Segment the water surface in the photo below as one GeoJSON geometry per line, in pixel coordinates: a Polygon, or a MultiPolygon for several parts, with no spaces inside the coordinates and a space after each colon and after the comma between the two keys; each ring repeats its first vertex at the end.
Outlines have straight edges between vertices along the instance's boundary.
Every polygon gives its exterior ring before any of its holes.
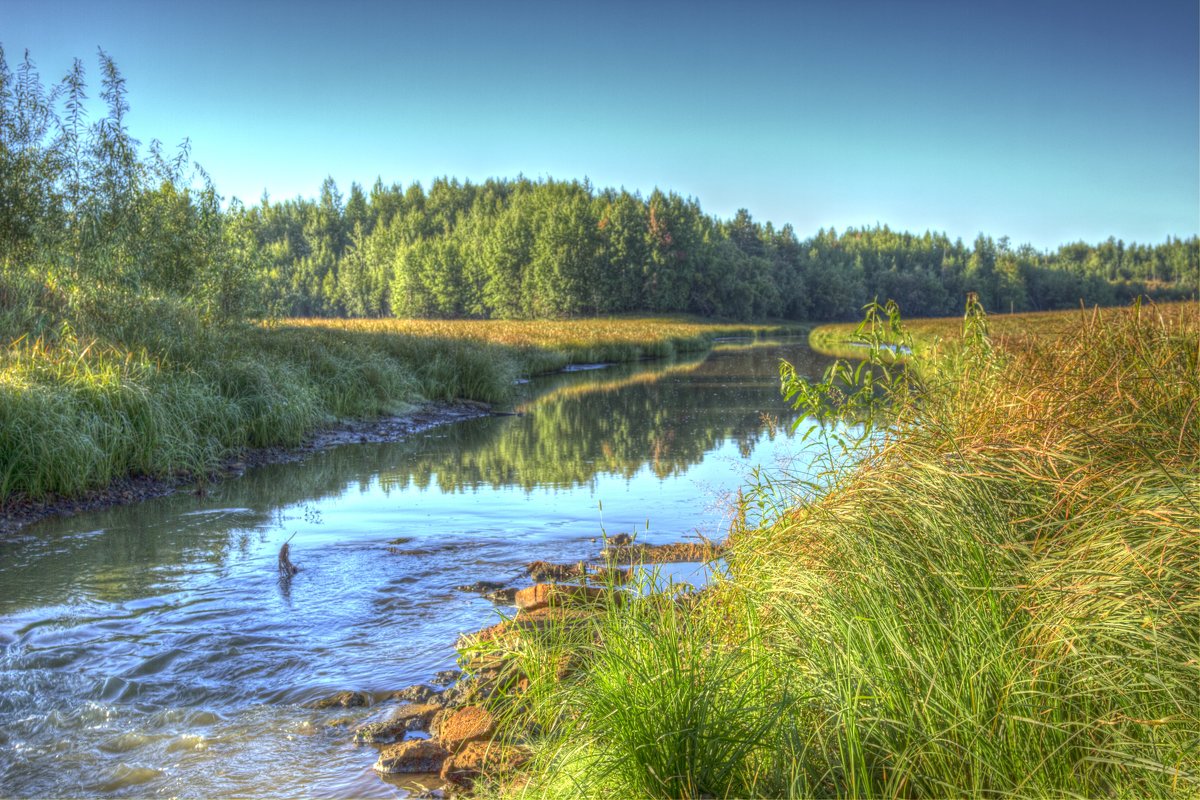
{"type": "Polygon", "coordinates": [[[453,588],[482,579],[521,584],[529,560],[574,561],[595,558],[600,533],[637,532],[641,541],[663,543],[698,535],[719,538],[729,524],[730,499],[756,469],[804,468],[799,445],[789,434],[791,418],[778,393],[778,359],[786,357],[808,375],[819,375],[827,363],[799,343],[728,343],[693,361],[645,363],[566,372],[524,383],[515,416],[482,418],[438,428],[399,443],[349,445],[313,454],[301,462],[257,468],[202,495],[184,492],[131,506],[38,523],[0,545],[0,796],[396,796],[404,791],[371,772],[376,749],[350,743],[354,726],[387,714],[387,702],[365,709],[316,710],[308,704],[340,690],[358,690],[379,698],[455,665],[456,635],[494,622],[499,610],[485,599],[453,588]],[[275,561],[281,544],[290,540],[293,560],[303,568],[288,586],[278,583],[275,561]]]}

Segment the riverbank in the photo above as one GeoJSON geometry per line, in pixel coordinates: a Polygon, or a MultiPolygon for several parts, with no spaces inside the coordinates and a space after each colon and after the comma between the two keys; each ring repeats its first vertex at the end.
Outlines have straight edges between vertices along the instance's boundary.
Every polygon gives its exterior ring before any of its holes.
{"type": "Polygon", "coordinates": [[[492,742],[528,748],[529,761],[515,773],[492,772],[476,786],[484,796],[1096,796],[1176,796],[1200,792],[1194,754],[1200,749],[1200,631],[1200,533],[1195,476],[1200,469],[1200,390],[1196,382],[1200,318],[1195,304],[1060,315],[1061,336],[1013,330],[988,338],[978,320],[972,335],[917,352],[888,433],[872,442],[851,469],[832,463],[810,485],[789,487],[809,502],[779,505],[779,486],[747,491],[743,507],[770,512],[765,526],[734,522],[723,554],[730,576],[697,595],[652,594],[473,645],[518,679],[485,704],[500,723],[492,742]]]}
{"type": "Polygon", "coordinates": [[[430,402],[463,401],[503,405],[520,378],[577,364],[656,358],[707,349],[717,337],[779,330],[770,326],[722,325],[683,319],[628,319],[529,323],[294,320],[270,325],[205,325],[193,310],[168,301],[123,298],[128,307],[117,314],[101,309],[46,310],[56,306],[43,300],[5,319],[8,340],[0,367],[0,519],[9,531],[44,515],[133,501],[238,470],[237,465],[275,449],[302,450],[318,431],[348,431],[365,420],[409,420],[430,402]]]}
{"type": "Polygon", "coordinates": [[[296,461],[318,451],[343,444],[393,442],[441,426],[493,413],[488,405],[472,401],[442,401],[418,406],[408,413],[362,420],[348,420],[317,431],[296,446],[271,446],[246,449],[226,457],[213,469],[203,474],[174,473],[163,476],[143,475],[118,479],[101,488],[86,491],[74,497],[50,496],[35,499],[23,498],[0,506],[0,537],[15,534],[26,526],[43,519],[64,516],[140,502],[184,490],[202,493],[215,482],[240,477],[247,468],[296,461]]]}

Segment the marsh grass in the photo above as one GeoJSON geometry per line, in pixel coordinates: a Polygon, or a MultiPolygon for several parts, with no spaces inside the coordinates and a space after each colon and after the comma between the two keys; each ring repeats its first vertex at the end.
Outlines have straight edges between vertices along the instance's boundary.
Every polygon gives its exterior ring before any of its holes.
{"type": "Polygon", "coordinates": [[[1059,336],[1003,331],[980,349],[943,342],[939,354],[923,357],[921,395],[904,399],[887,433],[868,442],[857,466],[837,468],[825,494],[758,527],[735,523],[725,556],[731,578],[708,589],[693,609],[666,602],[607,617],[581,651],[587,664],[565,680],[549,681],[537,706],[570,710],[545,729],[536,766],[520,793],[534,796],[583,796],[1172,797],[1200,795],[1200,461],[1199,318],[1190,308],[1141,308],[1073,315],[1059,336]],[[765,708],[774,721],[768,732],[757,727],[765,708]]]}
{"type": "Polygon", "coordinates": [[[551,322],[479,322],[294,320],[266,325],[210,325],[181,300],[96,288],[86,293],[58,291],[35,276],[4,275],[0,285],[0,505],[55,496],[73,496],[131,475],[205,474],[240,448],[298,444],[319,427],[344,419],[402,413],[427,400],[465,399],[494,403],[510,400],[517,377],[557,369],[572,363],[649,358],[707,348],[716,336],[753,329],[680,320],[642,320],[551,322]]]}

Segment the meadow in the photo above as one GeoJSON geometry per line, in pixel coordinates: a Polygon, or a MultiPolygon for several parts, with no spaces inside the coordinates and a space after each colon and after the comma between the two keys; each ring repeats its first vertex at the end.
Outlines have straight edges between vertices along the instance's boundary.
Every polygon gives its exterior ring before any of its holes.
{"type": "MultiPolygon", "coordinates": [[[[507,725],[502,735],[533,743],[534,761],[520,779],[491,783],[488,793],[525,797],[1187,797],[1200,793],[1200,485],[1200,306],[1187,304],[1010,319],[974,316],[962,337],[963,321],[912,321],[917,356],[906,359],[904,380],[874,383],[892,401],[887,425],[857,447],[853,467],[836,458],[812,474],[783,476],[746,491],[724,555],[729,575],[698,594],[663,594],[617,605],[591,618],[492,643],[490,657],[529,681],[490,700],[507,725]],[[745,524],[765,512],[765,525],[745,524]]],[[[810,383],[808,398],[846,398],[855,387],[824,393],[810,383]]]]}

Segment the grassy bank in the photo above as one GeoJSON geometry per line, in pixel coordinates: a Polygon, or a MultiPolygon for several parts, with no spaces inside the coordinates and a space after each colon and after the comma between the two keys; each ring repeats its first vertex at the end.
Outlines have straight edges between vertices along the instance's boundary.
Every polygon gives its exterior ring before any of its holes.
{"type": "Polygon", "coordinates": [[[528,682],[490,701],[509,721],[508,735],[529,737],[537,753],[527,776],[490,791],[533,796],[1179,797],[1200,795],[1200,455],[1199,316],[1193,305],[1058,316],[1059,335],[1003,329],[997,338],[953,345],[912,361],[914,394],[897,409],[896,423],[853,468],[824,476],[831,489],[801,507],[771,508],[777,492],[749,492],[744,501],[772,510],[773,522],[759,529],[735,524],[725,554],[731,577],[692,599],[651,598],[495,645],[528,682]]]}
{"type": "Polygon", "coordinates": [[[292,320],[270,325],[204,325],[193,309],[174,301],[58,294],[42,285],[0,284],[0,506],[23,500],[75,495],[127,476],[206,472],[240,448],[297,444],[316,429],[340,420],[403,412],[423,401],[462,398],[492,403],[507,400],[518,377],[575,363],[660,357],[708,347],[715,337],[753,329],[676,319],[527,323],[292,320]]]}
{"type": "MultiPolygon", "coordinates": [[[[1022,341],[1032,338],[1044,344],[1057,342],[1066,337],[1075,335],[1082,320],[1097,313],[1108,314],[1111,310],[1080,309],[1072,311],[1028,312],[995,315],[988,318],[988,326],[991,339],[1002,348],[1012,338],[1020,348],[1022,341]]],[[[905,321],[904,328],[911,337],[914,349],[919,354],[934,355],[933,351],[939,343],[955,344],[960,340],[963,329],[963,317],[927,318],[905,321]]],[[[864,350],[855,344],[858,323],[830,323],[814,327],[809,333],[809,345],[822,354],[843,358],[861,358],[864,350]]],[[[1178,323],[1190,316],[1193,320],[1198,312],[1196,302],[1173,302],[1155,305],[1156,312],[1166,320],[1178,323]]]]}

